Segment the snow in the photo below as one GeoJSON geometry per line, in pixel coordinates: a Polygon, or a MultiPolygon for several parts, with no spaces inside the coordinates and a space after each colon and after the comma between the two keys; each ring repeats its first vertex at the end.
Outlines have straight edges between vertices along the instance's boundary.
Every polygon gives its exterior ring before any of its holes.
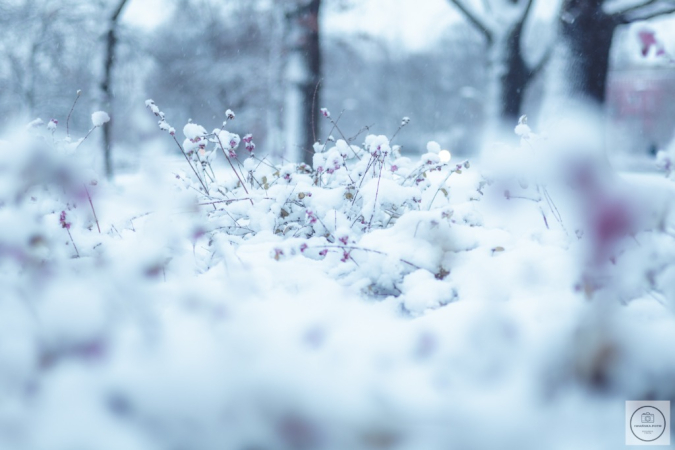
{"type": "Polygon", "coordinates": [[[110,117],[106,112],[102,111],[98,111],[93,113],[91,117],[92,123],[94,127],[100,127],[104,125],[106,123],[110,121],[110,117]]]}
{"type": "MultiPolygon", "coordinates": [[[[420,159],[396,157],[386,136],[371,135],[355,146],[339,140],[314,157],[315,172],[294,164],[269,165],[252,158],[233,162],[237,175],[224,159],[207,158],[239,137],[219,128],[210,134],[192,122],[184,127],[188,158],[169,164],[153,155],[142,172],[92,184],[96,177],[77,154],[70,154],[38,126],[0,146],[0,449],[331,448],[425,448],[576,448],[615,449],[623,445],[624,400],[644,398],[673,399],[675,317],[673,181],[662,174],[609,174],[595,152],[593,121],[586,118],[544,138],[530,130],[519,147],[488,153],[470,163],[439,161],[440,144],[430,142],[420,159]],[[629,215],[626,228],[605,226],[620,212],[629,215]],[[71,227],[66,231],[58,221],[63,210],[71,227]],[[86,183],[97,217],[82,186],[86,183]],[[67,231],[80,251],[77,257],[67,231]],[[203,175],[211,166],[213,180],[203,175]]],[[[158,106],[147,104],[161,131],[169,131],[158,106]]],[[[670,152],[659,158],[663,170],[670,152]]]]}
{"type": "Polygon", "coordinates": [[[439,154],[441,150],[441,146],[436,142],[432,141],[427,144],[426,149],[427,147],[427,152],[435,154],[439,154]]]}
{"type": "Polygon", "coordinates": [[[42,119],[38,118],[37,118],[26,125],[26,129],[29,129],[42,126],[43,124],[44,126],[44,122],[42,119]]]}
{"type": "Polygon", "coordinates": [[[207,133],[205,128],[199,125],[192,123],[187,123],[183,129],[183,133],[186,139],[191,140],[195,140],[196,138],[205,136],[207,133]]]}

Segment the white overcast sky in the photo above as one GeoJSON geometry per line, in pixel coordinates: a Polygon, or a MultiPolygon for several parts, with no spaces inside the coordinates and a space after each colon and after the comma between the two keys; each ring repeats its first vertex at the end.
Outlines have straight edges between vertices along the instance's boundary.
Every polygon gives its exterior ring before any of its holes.
{"type": "MultiPolygon", "coordinates": [[[[361,0],[354,3],[354,7],[342,13],[337,13],[332,9],[326,8],[323,18],[324,30],[329,33],[365,33],[386,38],[391,43],[412,50],[421,49],[438,39],[449,24],[459,20],[459,16],[449,4],[448,0],[361,0]]],[[[170,12],[165,0],[131,0],[122,18],[126,23],[143,27],[152,28],[162,22],[170,12]]]]}
{"type": "Polygon", "coordinates": [[[449,25],[461,19],[458,13],[452,8],[447,0],[361,0],[352,8],[342,13],[334,14],[329,10],[329,14],[324,16],[324,27],[328,33],[365,33],[384,38],[394,45],[411,50],[421,49],[436,41],[447,29],[449,25]]]}
{"type": "MultiPolygon", "coordinates": [[[[437,41],[452,23],[462,19],[459,13],[451,6],[449,0],[355,0],[352,7],[341,13],[328,6],[324,9],[323,22],[324,30],[331,34],[365,33],[373,36],[385,38],[392,46],[411,51],[423,49],[437,41]]],[[[123,19],[126,23],[151,29],[165,20],[171,10],[169,1],[164,0],[131,0],[124,13],[123,19]]],[[[538,1],[536,15],[542,18],[553,15],[559,0],[538,1]]],[[[675,37],[675,28],[668,19],[664,24],[656,23],[652,24],[660,33],[667,42],[670,37],[675,37]]]]}

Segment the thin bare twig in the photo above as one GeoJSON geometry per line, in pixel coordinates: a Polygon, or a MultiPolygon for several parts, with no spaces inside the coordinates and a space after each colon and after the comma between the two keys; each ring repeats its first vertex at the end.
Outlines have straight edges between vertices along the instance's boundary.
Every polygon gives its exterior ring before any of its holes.
{"type": "Polygon", "coordinates": [[[81,90],[79,90],[78,89],[76,98],[72,105],[69,113],[67,117],[66,124],[67,137],[69,137],[69,121],[76,104],[79,99],[81,94],[81,90]]]}
{"type": "Polygon", "coordinates": [[[369,161],[358,186],[354,195],[351,206],[353,206],[355,202],[360,191],[360,189],[371,167],[375,160],[371,154],[369,161]]]}
{"type": "Polygon", "coordinates": [[[372,127],[376,124],[370,124],[372,125],[367,125],[363,127],[353,136],[348,139],[348,143],[352,142],[354,140],[361,134],[365,131],[369,131],[371,127],[372,127]]]}
{"type": "Polygon", "coordinates": [[[71,233],[68,227],[65,227],[66,230],[69,236],[74,248],[76,252],[77,257],[79,258],[80,256],[79,252],[77,248],[71,233]]]}
{"type": "MultiPolygon", "coordinates": [[[[457,169],[452,169],[448,174],[443,181],[438,187],[435,193],[430,202],[428,211],[429,209],[430,211],[437,195],[443,187],[449,178],[453,173],[456,173],[457,169]]],[[[462,163],[462,165],[466,164],[466,161],[462,163]]]]}
{"type": "MultiPolygon", "coordinates": [[[[251,200],[250,198],[238,198],[236,199],[226,199],[210,202],[199,203],[196,205],[200,206],[211,205],[222,203],[224,203],[228,204],[232,202],[251,200]]],[[[264,197],[260,199],[269,200],[274,200],[273,198],[265,197],[264,197]]]]}
{"type": "Polygon", "coordinates": [[[206,185],[189,159],[185,151],[176,138],[174,134],[172,136],[175,142],[178,146],[195,175],[200,182],[205,191],[206,194],[209,195],[209,191],[206,185]]]}
{"type": "Polygon", "coordinates": [[[479,19],[477,15],[467,8],[461,0],[449,0],[452,4],[456,6],[469,22],[480,32],[485,36],[488,46],[492,45],[494,40],[493,35],[493,31],[489,29],[485,22],[479,19]]]}
{"type": "Polygon", "coordinates": [[[101,231],[99,223],[94,206],[92,200],[91,196],[87,188],[86,184],[83,183],[84,188],[92,210],[97,226],[99,234],[101,234],[101,231]]]}
{"type": "Polygon", "coordinates": [[[88,137],[93,131],[93,130],[97,128],[95,125],[93,128],[91,128],[85,136],[85,137],[80,140],[76,146],[75,149],[79,148],[79,147],[88,137]]]}
{"type": "Polygon", "coordinates": [[[311,113],[312,125],[313,141],[316,142],[316,129],[315,118],[316,98],[318,90],[319,87],[323,79],[320,79],[317,83],[313,94],[312,103],[311,113]]]}
{"type": "MultiPolygon", "coordinates": [[[[246,194],[250,196],[250,194],[247,189],[245,184],[240,176],[236,170],[223,146],[222,142],[219,137],[218,134],[214,134],[225,157],[239,181],[246,193],[246,194]]],[[[249,202],[250,201],[252,205],[254,205],[253,200],[249,198],[249,202]]]]}
{"type": "MultiPolygon", "coordinates": [[[[351,251],[356,250],[383,255],[384,256],[390,256],[386,253],[378,250],[355,246],[331,245],[318,245],[314,246],[310,246],[306,248],[324,248],[326,249],[331,248],[335,248],[343,250],[349,250],[351,251]]],[[[421,267],[415,264],[401,258],[398,258],[400,261],[417,269],[422,269],[421,267]]]]}
{"type": "Polygon", "coordinates": [[[369,218],[368,228],[370,231],[371,226],[376,210],[377,203],[377,199],[379,194],[380,181],[381,181],[383,167],[384,165],[384,161],[380,161],[380,169],[379,173],[374,202],[373,209],[370,219],[369,218]]]}

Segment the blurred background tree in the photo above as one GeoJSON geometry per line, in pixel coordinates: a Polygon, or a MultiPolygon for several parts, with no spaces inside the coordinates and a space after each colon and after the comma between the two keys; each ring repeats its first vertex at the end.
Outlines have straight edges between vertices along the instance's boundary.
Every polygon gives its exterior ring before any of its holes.
{"type": "MultiPolygon", "coordinates": [[[[112,100],[113,94],[113,68],[118,45],[118,31],[120,16],[128,0],[118,0],[113,6],[110,14],[104,57],[104,70],[101,82],[101,88],[103,96],[102,105],[103,109],[114,116],[112,100]]],[[[112,126],[103,127],[103,140],[105,173],[108,178],[112,178],[113,174],[112,155],[112,126]]]]}
{"type": "Polygon", "coordinates": [[[82,128],[88,127],[88,115],[83,112],[92,109],[97,102],[97,74],[101,71],[95,66],[99,59],[97,44],[100,34],[98,19],[103,7],[100,2],[84,2],[76,0],[67,0],[56,2],[45,0],[18,0],[0,2],[0,25],[2,32],[0,43],[0,114],[5,120],[1,126],[6,127],[16,120],[25,121],[39,114],[59,114],[74,101],[78,89],[82,89],[81,108],[72,118],[74,127],[82,128]]]}
{"type": "Polygon", "coordinates": [[[539,51],[536,58],[527,54],[528,47],[524,46],[525,30],[534,10],[535,0],[484,0],[480,2],[470,2],[466,0],[449,0],[463,16],[483,37],[488,58],[489,89],[486,104],[489,127],[498,130],[512,128],[523,113],[523,104],[530,82],[541,72],[548,60],[553,42],[543,42],[544,49],[539,51]]]}
{"type": "Polygon", "coordinates": [[[675,0],[642,0],[634,1],[598,0],[565,0],[560,11],[560,42],[567,52],[567,77],[573,95],[600,105],[605,103],[607,88],[607,82],[610,60],[610,52],[617,27],[654,18],[675,12],[675,0]]]}
{"type": "MultiPolygon", "coordinates": [[[[106,109],[113,113],[101,149],[114,149],[109,169],[132,170],[150,141],[158,138],[153,120],[143,108],[145,98],[155,98],[177,129],[190,119],[211,129],[222,124],[228,107],[237,113],[237,119],[228,123],[228,129],[239,134],[253,133],[259,152],[276,159],[310,160],[312,143],[326,140],[331,125],[317,114],[322,106],[330,109],[340,125],[347,137],[370,131],[392,136],[403,116],[411,117],[411,124],[396,139],[405,152],[422,151],[427,140],[437,140],[457,154],[471,154],[481,147],[486,123],[502,123],[511,128],[521,114],[536,116],[543,94],[555,89],[554,76],[570,85],[567,92],[602,103],[606,99],[615,31],[622,25],[669,14],[675,10],[673,0],[488,0],[437,0],[451,19],[439,24],[423,45],[412,47],[406,40],[407,22],[384,29],[375,26],[387,11],[379,9],[362,30],[339,31],[333,22],[353,19],[367,2],[331,0],[178,0],[160,3],[159,21],[151,27],[132,15],[141,0],[92,1],[0,0],[0,25],[4,28],[0,44],[0,113],[5,128],[36,118],[64,120],[78,90],[83,90],[70,126],[80,134],[90,127],[89,114],[96,109],[106,109]],[[556,45],[556,66],[548,73],[554,77],[536,77],[546,66],[551,45],[556,45]],[[351,19],[337,18],[342,14],[352,14],[351,19]],[[112,30],[114,46],[108,46],[112,30]]],[[[418,5],[420,16],[433,0],[418,5]]],[[[93,146],[101,137],[94,137],[87,145],[93,146]]],[[[658,145],[666,140],[661,130],[658,145]]]]}
{"type": "Polygon", "coordinates": [[[276,5],[283,5],[286,31],[285,40],[287,60],[285,69],[287,98],[285,115],[287,120],[286,133],[286,146],[288,158],[297,161],[303,161],[311,165],[313,152],[313,145],[318,139],[317,131],[321,129],[321,117],[319,113],[322,103],[322,89],[321,89],[323,57],[321,41],[321,0],[287,0],[276,5]]]}

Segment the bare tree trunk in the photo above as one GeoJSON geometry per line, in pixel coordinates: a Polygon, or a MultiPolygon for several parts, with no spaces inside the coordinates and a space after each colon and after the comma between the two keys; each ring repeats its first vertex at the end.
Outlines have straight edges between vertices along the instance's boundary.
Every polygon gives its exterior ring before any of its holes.
{"type": "Polygon", "coordinates": [[[276,159],[283,157],[284,101],[284,62],[286,51],[284,44],[287,38],[287,29],[283,10],[281,5],[284,0],[275,0],[274,8],[270,16],[270,26],[272,37],[268,58],[269,64],[268,77],[269,101],[266,114],[267,134],[265,148],[268,153],[276,159]]]}
{"type": "Polygon", "coordinates": [[[495,134],[502,134],[516,125],[522,113],[522,107],[526,90],[532,80],[548,61],[550,50],[546,50],[537,64],[529,64],[524,57],[522,41],[524,28],[533,8],[534,0],[503,0],[498,10],[487,6],[483,17],[470,8],[465,0],[449,0],[463,15],[473,27],[483,35],[489,56],[488,85],[486,96],[487,140],[490,141],[495,138],[495,134]],[[500,15],[504,8],[512,9],[512,20],[508,23],[502,23],[500,15]]]}
{"type": "Polygon", "coordinates": [[[572,96],[598,104],[604,104],[606,97],[606,88],[611,46],[614,32],[618,26],[641,20],[646,20],[675,12],[675,4],[668,0],[645,0],[635,2],[621,10],[608,13],[602,8],[608,0],[564,0],[560,16],[560,27],[561,39],[568,52],[568,69],[567,78],[572,81],[572,96]]]}
{"type": "Polygon", "coordinates": [[[319,111],[321,107],[321,92],[320,85],[321,77],[322,57],[320,45],[320,24],[319,17],[321,0],[311,0],[303,19],[306,35],[304,43],[308,76],[301,88],[302,92],[302,109],[303,122],[306,129],[304,136],[302,162],[312,164],[313,145],[318,139],[317,134],[320,130],[319,111]]]}
{"type": "Polygon", "coordinates": [[[519,23],[509,31],[506,37],[506,44],[503,50],[503,57],[504,70],[500,78],[500,82],[503,87],[501,94],[500,110],[499,114],[501,120],[510,127],[514,127],[522,113],[522,105],[526,89],[530,82],[534,74],[533,68],[528,66],[523,57],[520,44],[523,24],[519,23]]]}
{"type": "Polygon", "coordinates": [[[560,28],[561,38],[569,53],[568,70],[567,77],[571,84],[572,92],[576,98],[590,101],[597,104],[604,104],[606,95],[606,83],[611,45],[614,32],[618,24],[614,18],[602,10],[602,0],[566,0],[562,6],[560,28]]]}
{"type": "Polygon", "coordinates": [[[320,43],[320,14],[321,0],[309,0],[291,12],[287,12],[287,19],[289,23],[289,34],[291,39],[289,56],[286,68],[286,80],[289,85],[286,95],[285,125],[286,143],[286,150],[291,158],[311,164],[313,157],[313,145],[318,138],[320,124],[319,115],[321,92],[320,82],[321,76],[322,57],[320,43]]]}
{"type": "MultiPolygon", "coordinates": [[[[101,83],[101,87],[103,94],[103,101],[104,109],[113,117],[112,105],[113,91],[113,83],[112,74],[117,44],[117,28],[120,15],[128,0],[119,0],[115,9],[110,17],[109,26],[106,42],[106,51],[104,65],[104,77],[101,83]]],[[[104,148],[105,170],[106,176],[109,180],[113,176],[112,157],[111,155],[112,147],[111,127],[114,120],[103,128],[104,148]]]]}

